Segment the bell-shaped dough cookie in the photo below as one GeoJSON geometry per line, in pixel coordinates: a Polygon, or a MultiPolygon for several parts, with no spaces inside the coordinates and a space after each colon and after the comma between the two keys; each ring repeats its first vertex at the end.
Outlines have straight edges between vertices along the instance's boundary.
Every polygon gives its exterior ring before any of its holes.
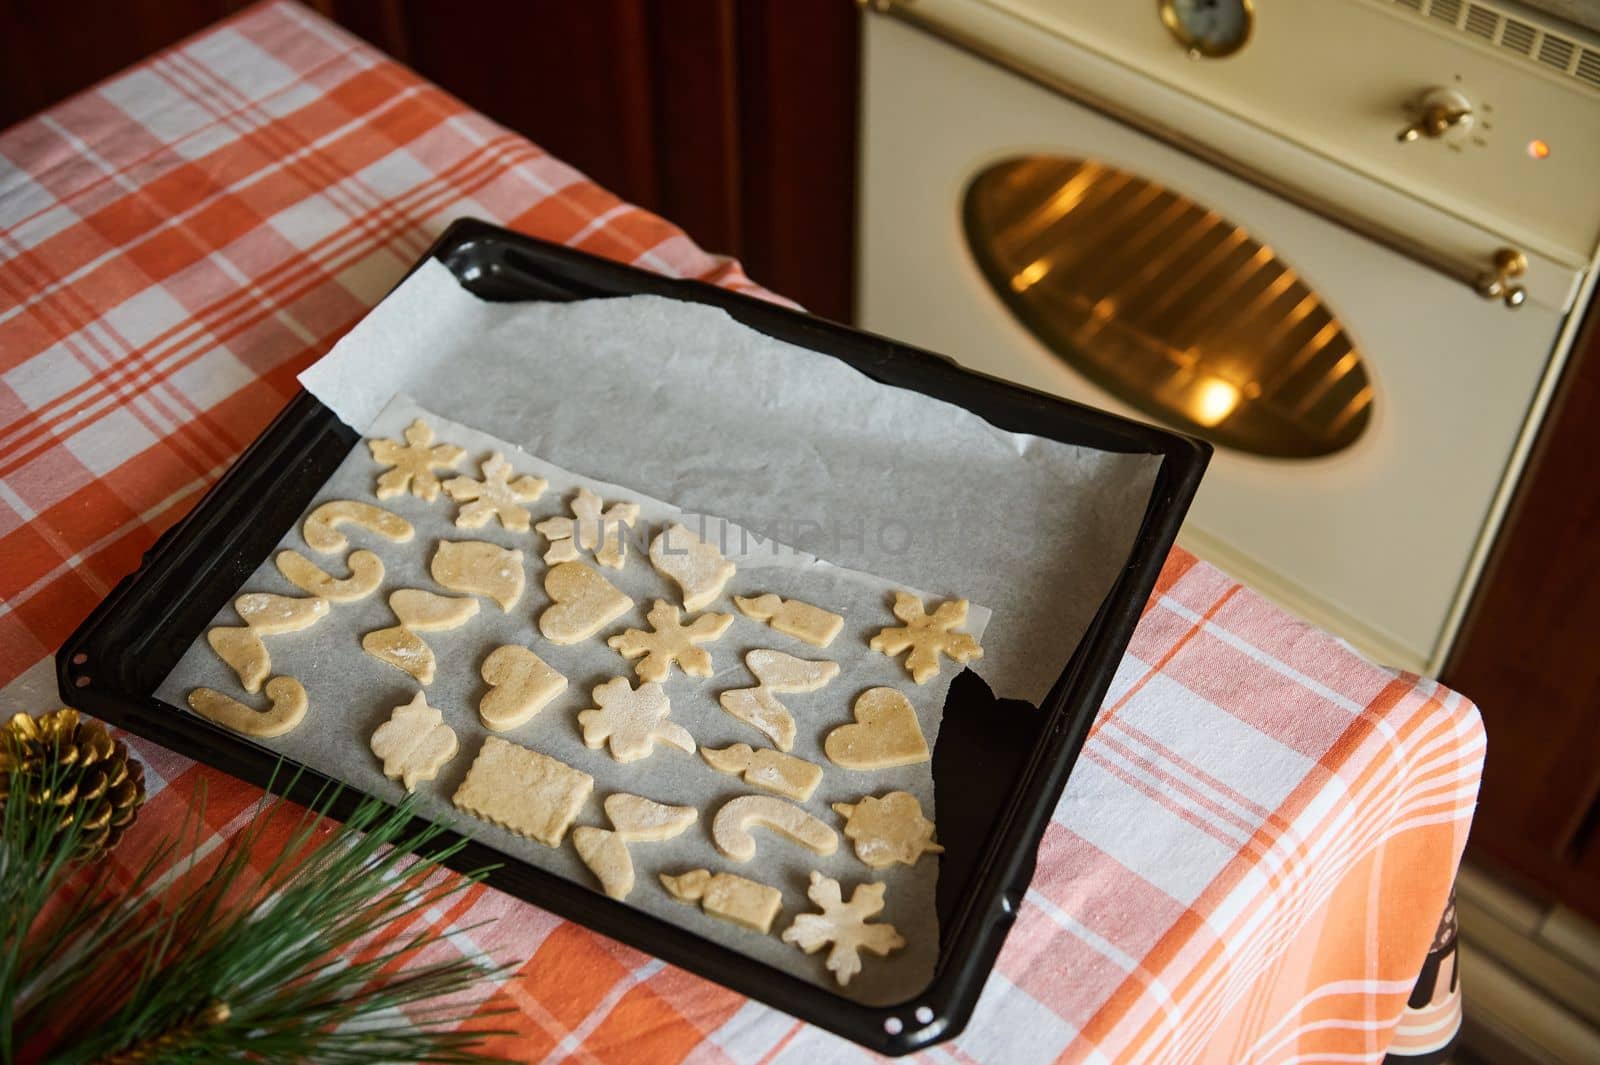
{"type": "Polygon", "coordinates": [[[409,522],[387,510],[365,502],[346,500],[333,500],[320,505],[309,514],[302,525],[302,536],[308,546],[320,553],[327,554],[344,550],[350,543],[339,527],[346,524],[353,524],[397,543],[409,542],[414,537],[414,529],[409,522]]]}
{"type": "Polygon", "coordinates": [[[828,758],[842,767],[860,770],[875,770],[929,761],[930,753],[920,727],[914,707],[904,695],[892,688],[876,687],[863,692],[853,705],[856,723],[843,725],[832,730],[825,738],[824,750],[828,758]]]}
{"type": "Polygon", "coordinates": [[[377,590],[383,579],[386,570],[379,556],[365,549],[356,550],[349,555],[347,564],[352,574],[346,578],[335,578],[302,554],[292,549],[287,549],[278,553],[275,559],[276,566],[285,578],[303,591],[336,603],[346,603],[363,599],[377,590]]]}
{"type": "Polygon", "coordinates": [[[303,719],[310,705],[304,687],[293,677],[277,676],[266,682],[265,690],[272,707],[266,711],[258,711],[220,692],[204,687],[192,690],[187,697],[188,705],[199,715],[234,731],[257,738],[273,738],[292,731],[303,719]]]}
{"type": "Polygon", "coordinates": [[[735,565],[724,558],[716,545],[703,541],[681,523],[674,523],[653,538],[649,548],[649,556],[655,569],[678,584],[681,590],[684,608],[691,612],[703,609],[715,600],[736,570],[735,565]]]}
{"type": "Polygon", "coordinates": [[[563,562],[548,568],[544,580],[545,591],[552,601],[539,618],[539,630],[550,641],[559,645],[572,645],[591,636],[631,608],[634,602],[592,568],[581,562],[563,562]]]}
{"type": "Polygon", "coordinates": [[[522,550],[510,550],[489,542],[441,540],[430,563],[430,572],[435,582],[448,590],[486,596],[492,599],[506,612],[522,597],[525,582],[522,550]]]}
{"type": "Polygon", "coordinates": [[[753,827],[768,828],[822,856],[834,853],[838,845],[837,835],[830,827],[798,806],[771,796],[745,795],[730,800],[721,807],[713,820],[712,837],[716,849],[732,860],[746,862],[755,857],[757,845],[749,830],[753,827]]]}

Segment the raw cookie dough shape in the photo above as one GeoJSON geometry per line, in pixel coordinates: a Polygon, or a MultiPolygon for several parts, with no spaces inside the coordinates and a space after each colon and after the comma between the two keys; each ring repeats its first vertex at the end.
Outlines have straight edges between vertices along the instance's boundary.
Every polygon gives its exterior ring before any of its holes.
{"type": "Polygon", "coordinates": [[[837,662],[825,660],[806,660],[772,649],[754,649],[746,655],[746,666],[759,682],[756,687],[724,691],[719,697],[719,703],[729,714],[762,732],[782,751],[789,752],[794,744],[796,728],[793,716],[776,697],[776,693],[799,693],[818,690],[839,674],[837,662]]]}
{"type": "Polygon", "coordinates": [[[746,795],[731,799],[719,809],[713,820],[712,839],[717,850],[734,861],[747,862],[756,856],[757,844],[750,832],[750,827],[763,827],[778,833],[816,853],[825,856],[835,852],[838,845],[837,834],[823,822],[798,806],[772,796],[746,795]]]}
{"type": "Polygon", "coordinates": [[[657,743],[663,743],[691,754],[697,749],[694,739],[683,727],[667,719],[671,703],[658,683],[646,683],[634,690],[626,677],[617,677],[599,685],[592,691],[597,707],[581,711],[578,715],[585,745],[594,750],[608,744],[612,758],[619,762],[632,762],[648,757],[657,743]]]}
{"type": "Polygon", "coordinates": [[[706,869],[694,869],[679,875],[660,874],[660,880],[668,893],[680,901],[692,904],[698,901],[705,913],[764,934],[769,933],[773,921],[781,910],[782,895],[777,889],[724,871],[714,874],[706,869]]]}
{"type": "Polygon", "coordinates": [[[633,601],[592,568],[581,562],[563,562],[548,568],[544,578],[544,588],[552,603],[541,614],[538,622],[541,633],[552,642],[561,645],[572,645],[593,635],[610,622],[632,608],[633,601]]]}
{"type": "Polygon", "coordinates": [[[581,560],[580,549],[592,552],[597,563],[603,567],[621,569],[626,561],[626,542],[621,531],[622,526],[633,527],[640,510],[636,503],[615,503],[602,511],[602,499],[588,488],[580,486],[570,505],[573,517],[558,516],[542,520],[535,528],[550,542],[544,557],[546,563],[553,564],[581,560]]]}
{"type": "Polygon", "coordinates": [[[394,708],[389,719],[374,731],[369,744],[373,752],[383,763],[383,773],[388,778],[401,780],[407,792],[413,792],[418,781],[434,780],[442,766],[455,756],[459,748],[456,733],[444,724],[442,712],[428,705],[424,693],[419,691],[408,704],[394,708]]]}
{"type": "Polygon", "coordinates": [[[385,568],[379,556],[365,549],[356,550],[349,555],[346,563],[352,574],[346,578],[335,578],[296,550],[286,549],[275,555],[275,563],[280,572],[288,581],[309,594],[321,597],[335,603],[349,603],[365,598],[377,590],[383,580],[385,568]]]}
{"type": "Polygon", "coordinates": [[[592,791],[594,778],[545,754],[490,735],[486,739],[451,802],[460,810],[547,846],[558,847],[592,791]]]}
{"type": "Polygon", "coordinates": [[[334,500],[319,505],[305,519],[302,526],[302,536],[308,546],[320,553],[329,554],[344,550],[350,542],[338,527],[345,524],[354,524],[396,543],[408,543],[414,536],[414,527],[403,518],[387,510],[365,502],[346,500],[334,500]]]}
{"type": "Polygon", "coordinates": [[[491,686],[478,703],[481,722],[491,730],[504,731],[517,727],[529,720],[567,687],[567,680],[529,649],[515,645],[503,645],[490,652],[480,668],[481,677],[491,686]]]}
{"type": "Polygon", "coordinates": [[[735,565],[725,559],[716,546],[697,537],[681,523],[674,523],[655,537],[649,546],[649,557],[655,569],[678,584],[682,594],[684,608],[690,612],[702,609],[715,600],[736,570],[735,565]]]}
{"type": "Polygon", "coordinates": [[[868,642],[871,648],[892,658],[910,648],[905,665],[915,683],[923,684],[939,673],[941,653],[962,665],[982,657],[983,651],[972,635],[953,630],[966,623],[969,604],[965,599],[946,600],[930,615],[926,613],[922,599],[901,590],[895,593],[893,613],[904,623],[904,627],[885,627],[868,642]]]}
{"type": "Polygon", "coordinates": [[[833,972],[840,986],[847,986],[851,978],[861,970],[860,950],[865,949],[881,957],[904,946],[905,940],[892,925],[867,922],[884,909],[885,884],[879,883],[858,883],[849,903],[843,903],[840,883],[813,870],[807,895],[822,910],[821,914],[799,914],[781,936],[784,942],[793,943],[810,955],[831,942],[832,947],[826,960],[826,968],[833,972]]]}
{"type": "Polygon", "coordinates": [[[852,841],[858,858],[871,869],[882,869],[896,862],[913,867],[924,853],[941,854],[945,848],[932,841],[936,825],[924,817],[917,797],[905,791],[892,791],[881,797],[865,796],[855,804],[833,803],[832,809],[847,820],[842,832],[852,841]]]}
{"type": "Polygon", "coordinates": [[[844,768],[862,770],[884,769],[927,761],[931,757],[914,709],[907,696],[892,688],[876,687],[863,692],[853,704],[856,723],[839,726],[828,733],[824,742],[824,752],[830,760],[844,768]]]}
{"type": "Polygon", "coordinates": [[[441,596],[421,589],[399,589],[389,596],[389,605],[399,621],[399,625],[367,633],[362,638],[362,647],[368,654],[405,672],[425,686],[432,682],[436,667],[436,659],[430,647],[416,635],[416,631],[445,631],[457,628],[479,612],[476,599],[441,596]]]}
{"type": "Polygon", "coordinates": [[[734,620],[731,614],[704,613],[687,625],[681,623],[679,609],[664,600],[657,599],[646,616],[651,632],[631,628],[609,639],[607,643],[626,659],[639,659],[634,671],[641,681],[660,682],[665,680],[674,662],[688,676],[707,677],[713,675],[710,653],[697,645],[711,642],[721,637],[734,620]]]}
{"type": "Polygon", "coordinates": [[[605,894],[615,899],[625,899],[634,886],[634,868],[626,844],[640,842],[659,842],[679,836],[698,819],[698,811],[695,807],[666,805],[633,794],[614,793],[605,799],[604,808],[613,826],[611,830],[582,826],[573,829],[573,843],[580,857],[600,881],[605,894]]]}
{"type": "Polygon", "coordinates": [[[798,639],[819,648],[826,648],[843,628],[843,616],[795,599],[784,599],[772,592],[755,597],[734,596],[734,601],[740,611],[748,617],[769,624],[773,630],[798,639]]]}
{"type": "Polygon", "coordinates": [[[496,517],[507,531],[526,532],[530,528],[531,516],[524,504],[536,501],[547,487],[547,480],[526,474],[511,480],[512,465],[497,451],[480,464],[481,481],[463,475],[452,478],[442,484],[445,491],[460,507],[454,524],[462,528],[480,528],[496,517]]]}
{"type": "Polygon", "coordinates": [[[489,597],[495,601],[503,611],[509,611],[521,597],[525,584],[522,551],[508,549],[489,542],[440,540],[430,564],[430,573],[435,582],[448,590],[489,597]]]}
{"type": "Polygon", "coordinates": [[[198,715],[239,733],[262,739],[280,736],[292,730],[303,720],[309,705],[305,689],[295,677],[277,676],[267,681],[264,690],[272,706],[268,711],[259,711],[220,692],[204,687],[193,689],[187,696],[188,705],[198,715]]]}
{"type": "Polygon", "coordinates": [[[809,799],[822,779],[823,771],[821,767],[798,757],[766,748],[754,749],[743,742],[722,749],[700,747],[701,757],[714,769],[725,774],[742,775],[744,782],[802,802],[809,799]]]}
{"type": "Polygon", "coordinates": [[[379,475],[375,495],[381,500],[404,494],[407,490],[420,499],[432,503],[437,497],[441,487],[433,469],[454,469],[465,455],[463,448],[446,444],[434,445],[435,433],[420,417],[404,431],[405,444],[387,439],[368,440],[368,444],[375,461],[391,468],[379,475]]]}
{"type": "Polygon", "coordinates": [[[207,641],[220,658],[233,669],[247,693],[255,694],[271,672],[271,658],[262,636],[283,634],[300,631],[313,625],[329,613],[329,603],[324,597],[300,598],[267,593],[248,593],[235,599],[235,610],[245,623],[243,627],[218,626],[208,631],[207,641]]]}

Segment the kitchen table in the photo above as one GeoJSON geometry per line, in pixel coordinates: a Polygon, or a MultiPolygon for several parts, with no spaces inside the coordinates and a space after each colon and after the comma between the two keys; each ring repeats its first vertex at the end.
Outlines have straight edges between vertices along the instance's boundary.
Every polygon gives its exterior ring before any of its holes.
{"type": "MultiPolygon", "coordinates": [[[[50,654],[166,527],[185,512],[296,390],[295,375],[353,325],[454,217],[474,215],[606,256],[763,295],[734,262],[705,253],[672,224],[626,203],[304,8],[279,1],[258,6],[0,135],[0,678],[5,712],[47,710],[57,703],[50,654]]],[[[1033,886],[967,1031],[922,1055],[936,1062],[1373,1061],[1394,1039],[1448,898],[1475,801],[1485,741],[1475,707],[1437,682],[1380,668],[1179,549],[1167,564],[1042,845],[1033,886]]],[[[514,967],[483,995],[488,1007],[507,1007],[518,1036],[493,1048],[518,1060],[846,1061],[868,1055],[835,1037],[496,892],[481,887],[426,920],[514,967]]],[[[132,736],[152,798],[114,860],[131,866],[188,814],[199,780],[208,784],[202,846],[239,830],[259,792],[132,736]]],[[[1458,1005],[1449,996],[1408,1017],[1404,1037],[1417,1047],[1452,1030],[1458,1005]]]]}

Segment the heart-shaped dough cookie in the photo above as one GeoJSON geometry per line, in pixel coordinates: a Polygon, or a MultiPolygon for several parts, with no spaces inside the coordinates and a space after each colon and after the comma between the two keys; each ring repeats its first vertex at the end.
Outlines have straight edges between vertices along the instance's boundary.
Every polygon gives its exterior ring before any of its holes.
{"type": "Polygon", "coordinates": [[[830,760],[844,768],[865,770],[880,769],[912,764],[928,760],[930,753],[911,702],[899,691],[886,687],[875,687],[861,694],[854,704],[855,723],[834,728],[825,738],[824,751],[830,760]]]}
{"type": "Polygon", "coordinates": [[[539,628],[544,637],[559,645],[571,645],[589,637],[633,606],[633,601],[592,568],[582,562],[568,561],[549,567],[544,579],[544,588],[553,603],[540,615],[539,628]]]}

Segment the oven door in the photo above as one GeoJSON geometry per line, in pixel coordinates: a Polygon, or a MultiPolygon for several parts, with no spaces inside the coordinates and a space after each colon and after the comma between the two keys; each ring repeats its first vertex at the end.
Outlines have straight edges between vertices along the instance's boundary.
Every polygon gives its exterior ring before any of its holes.
{"type": "Polygon", "coordinates": [[[864,327],[948,353],[972,368],[1131,416],[1164,422],[1212,439],[1219,447],[1183,534],[1192,549],[1390,664],[1421,670],[1439,665],[1476,568],[1563,324],[1561,311],[1530,301],[1515,311],[1479,297],[1465,285],[1053,91],[899,21],[865,19],[859,314],[864,327]]]}

